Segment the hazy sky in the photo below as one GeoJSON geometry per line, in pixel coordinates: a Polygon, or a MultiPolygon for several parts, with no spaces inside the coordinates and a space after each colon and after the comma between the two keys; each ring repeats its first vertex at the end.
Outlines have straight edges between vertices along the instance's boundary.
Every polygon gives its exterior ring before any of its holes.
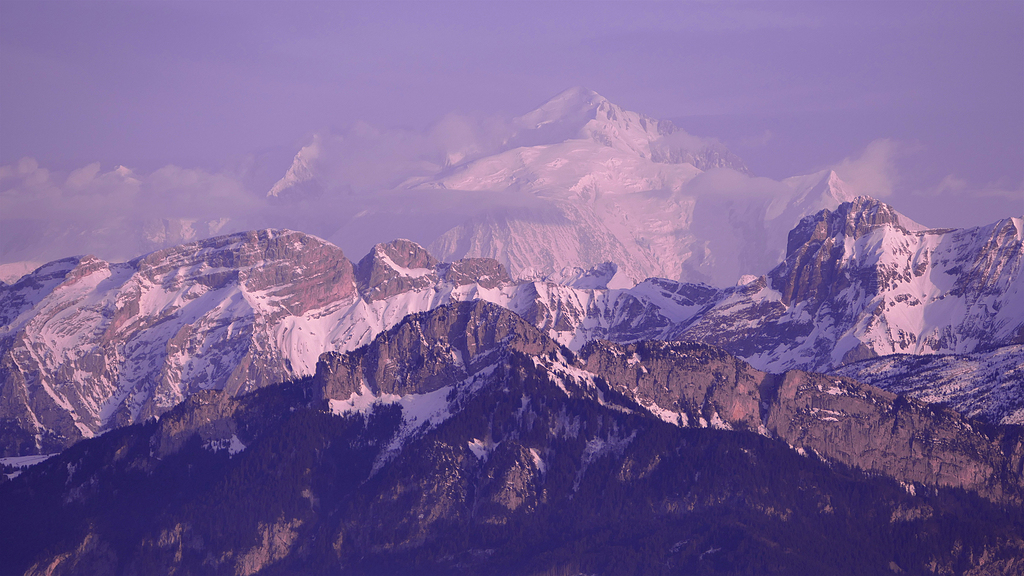
{"type": "Polygon", "coordinates": [[[450,112],[482,118],[522,114],[570,86],[588,86],[624,108],[675,122],[693,134],[718,138],[744,159],[754,174],[780,178],[853,162],[872,167],[898,209],[930,226],[965,226],[1024,213],[1024,2],[714,2],[287,2],[1,2],[0,7],[0,166],[14,166],[26,156],[52,172],[66,175],[98,161],[102,174],[122,164],[144,175],[171,164],[216,174],[258,152],[284,163],[318,131],[344,132],[360,122],[384,129],[426,130],[450,112]]]}

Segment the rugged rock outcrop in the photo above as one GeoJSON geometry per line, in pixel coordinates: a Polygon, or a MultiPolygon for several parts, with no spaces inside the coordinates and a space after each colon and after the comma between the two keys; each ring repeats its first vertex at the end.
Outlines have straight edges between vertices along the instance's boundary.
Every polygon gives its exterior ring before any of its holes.
{"type": "Polygon", "coordinates": [[[356,266],[356,275],[362,295],[370,301],[383,300],[396,295],[413,290],[422,289],[435,285],[438,281],[438,276],[434,268],[440,263],[419,245],[408,240],[399,239],[388,243],[377,244],[356,266]]]}
{"type": "Polygon", "coordinates": [[[512,280],[507,271],[499,262],[490,258],[467,258],[454,262],[440,264],[439,275],[445,281],[458,286],[477,284],[483,288],[492,289],[505,285],[511,284],[512,280]]]}
{"type": "Polygon", "coordinates": [[[683,426],[744,430],[781,439],[800,451],[907,482],[967,488],[995,499],[1020,499],[1023,494],[1017,454],[1024,450],[1012,431],[996,438],[989,437],[952,410],[931,406],[841,377],[792,371],[777,375],[760,371],[721,349],[707,345],[654,341],[623,345],[600,341],[589,343],[579,353],[578,360],[532,326],[508,311],[484,302],[462,303],[442,307],[429,313],[412,316],[375,339],[368,347],[347,354],[325,354],[314,378],[317,395],[354,406],[358,396],[388,397],[430,393],[465,380],[494,362],[495,352],[512,350],[532,356],[554,374],[563,373],[585,389],[615,391],[666,421],[683,426]]]}
{"type": "Polygon", "coordinates": [[[496,351],[509,349],[533,356],[545,356],[557,351],[559,346],[517,315],[506,309],[480,301],[445,306],[430,312],[410,315],[395,327],[381,334],[365,347],[350,353],[325,353],[319,360],[314,380],[319,394],[326,398],[345,399],[367,387],[371,394],[425,394],[458,382],[481,369],[496,351]]]}
{"type": "Polygon", "coordinates": [[[816,453],[819,457],[908,482],[967,488],[997,499],[1019,500],[1024,494],[1019,457],[1022,448],[1020,434],[1012,429],[1001,431],[991,438],[954,411],[896,395],[846,378],[793,370],[780,375],[762,372],[717,348],[704,345],[661,342],[644,342],[622,346],[597,341],[580,350],[580,360],[585,369],[607,380],[610,385],[665,420],[683,425],[752,431],[783,440],[802,453],[816,453]]]}

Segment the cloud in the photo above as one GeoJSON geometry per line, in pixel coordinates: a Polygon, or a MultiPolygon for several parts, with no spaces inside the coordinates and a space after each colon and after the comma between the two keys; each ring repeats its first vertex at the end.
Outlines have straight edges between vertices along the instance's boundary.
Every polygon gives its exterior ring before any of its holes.
{"type": "MultiPolygon", "coordinates": [[[[509,130],[509,123],[489,118],[450,114],[426,130],[383,129],[361,122],[341,133],[319,133],[297,154],[283,179],[266,187],[262,179],[251,177],[267,170],[269,165],[255,157],[251,163],[218,172],[168,165],[144,174],[122,166],[112,168],[92,163],[67,172],[49,171],[31,157],[0,168],[0,262],[47,261],[77,254],[92,254],[109,261],[123,261],[160,248],[240,230],[282,226],[321,236],[349,240],[343,248],[353,246],[364,252],[374,242],[390,239],[379,237],[382,230],[426,242],[476,211],[492,208],[496,201],[472,202],[447,191],[406,193],[404,184],[435,175],[449,166],[487,155],[500,147],[509,130]],[[355,218],[360,212],[374,217],[355,218]]],[[[514,204],[514,198],[504,197],[501,202],[514,204]]]]}
{"type": "Polygon", "coordinates": [[[16,164],[0,167],[0,262],[44,261],[76,254],[90,253],[109,260],[123,260],[169,245],[204,237],[223,230],[228,222],[237,222],[236,228],[244,228],[258,221],[262,207],[235,178],[198,169],[187,169],[169,165],[147,174],[137,174],[123,165],[104,171],[99,163],[88,164],[65,175],[40,167],[33,158],[24,158],[16,164]]]}
{"type": "MultiPolygon", "coordinates": [[[[284,178],[271,188],[262,177],[272,163],[255,158],[251,164],[218,172],[168,165],[143,174],[123,166],[106,167],[94,162],[68,172],[52,171],[29,157],[0,168],[0,262],[45,261],[77,254],[92,254],[110,261],[121,261],[168,246],[238,230],[288,226],[324,237],[336,235],[340,227],[351,227],[354,215],[368,210],[390,224],[385,200],[400,203],[410,214],[418,210],[436,215],[422,228],[432,230],[456,216],[466,217],[467,202],[447,207],[451,215],[429,209],[444,203],[425,197],[395,199],[390,191],[402,191],[405,185],[436,174],[449,166],[474,159],[497,150],[509,132],[508,121],[450,113],[427,130],[381,129],[366,123],[357,123],[341,133],[320,133],[298,153],[284,178]],[[266,198],[272,188],[280,197],[266,198]]],[[[407,223],[415,220],[415,214],[406,218],[407,223]]]]}
{"type": "Polygon", "coordinates": [[[364,122],[358,122],[341,133],[317,133],[296,156],[288,173],[269,190],[269,196],[311,197],[320,195],[367,194],[394,189],[409,181],[435,175],[446,167],[466,162],[497,151],[511,132],[509,123],[500,119],[448,113],[427,130],[381,129],[364,122]]]}
{"type": "Polygon", "coordinates": [[[700,174],[687,183],[682,190],[684,194],[708,201],[720,198],[725,200],[740,199],[762,199],[770,201],[776,198],[787,198],[793,195],[793,189],[781,182],[762,177],[753,177],[728,168],[715,168],[700,174]]]}
{"type": "Polygon", "coordinates": [[[952,174],[949,174],[943,179],[935,189],[935,193],[940,195],[947,193],[958,193],[963,191],[967,188],[968,184],[965,179],[959,178],[952,174]]]}
{"type": "Polygon", "coordinates": [[[833,168],[842,180],[846,183],[858,194],[871,196],[877,198],[884,198],[892,195],[898,178],[896,160],[901,151],[897,142],[890,139],[878,139],[868,144],[863,153],[857,158],[847,158],[833,168]]]}
{"type": "Polygon", "coordinates": [[[970,198],[982,199],[987,198],[1016,202],[1017,207],[1024,208],[1024,181],[1015,184],[1009,184],[1004,181],[989,182],[982,185],[971,182],[954,174],[948,174],[943,179],[933,186],[927,186],[913,190],[908,194],[916,198],[929,198],[933,199],[941,197],[947,201],[951,199],[970,198]]]}

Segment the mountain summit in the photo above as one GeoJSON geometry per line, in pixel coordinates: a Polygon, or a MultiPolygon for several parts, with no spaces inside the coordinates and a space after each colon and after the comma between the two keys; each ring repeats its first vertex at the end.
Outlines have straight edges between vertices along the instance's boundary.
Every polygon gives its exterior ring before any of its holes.
{"type": "Polygon", "coordinates": [[[668,121],[658,120],[622,108],[592,90],[581,87],[575,87],[561,93],[534,110],[515,119],[516,132],[506,142],[506,147],[513,148],[552,144],[578,140],[586,140],[659,163],[688,163],[702,170],[718,167],[727,167],[746,173],[746,169],[741,160],[716,141],[692,136],[668,121]]]}
{"type": "MultiPolygon", "coordinates": [[[[372,168],[353,161],[388,142],[386,134],[365,128],[343,136],[321,136],[299,151],[285,174],[273,185],[268,195],[277,206],[310,206],[312,201],[332,203],[341,220],[329,220],[334,231],[323,236],[338,246],[366,249],[366,236],[389,226],[393,236],[404,236],[424,245],[439,259],[494,258],[515,278],[564,281],[577,272],[613,261],[624,281],[635,283],[652,276],[723,286],[734,285],[742,276],[763,274],[785,257],[785,235],[801,218],[853,198],[834,172],[819,173],[779,183],[750,177],[744,163],[717,140],[692,135],[670,122],[630,111],[590,89],[575,86],[513,120],[504,128],[468,143],[433,142],[414,159],[392,157],[423,139],[402,137],[388,150],[380,149],[388,178],[378,179],[376,187],[351,179],[372,168]]],[[[474,129],[460,124],[454,132],[466,135],[474,129]]],[[[450,134],[442,125],[438,133],[450,134]]]]}

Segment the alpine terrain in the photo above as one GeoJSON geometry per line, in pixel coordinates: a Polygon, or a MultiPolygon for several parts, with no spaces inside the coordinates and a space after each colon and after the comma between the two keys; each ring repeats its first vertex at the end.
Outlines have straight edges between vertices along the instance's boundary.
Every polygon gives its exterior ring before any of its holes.
{"type": "MultiPolygon", "coordinates": [[[[1023,574],[1024,563],[1024,215],[960,229],[930,229],[844,182],[830,169],[781,181],[755,177],[724,145],[614,104],[591,90],[575,88],[467,143],[436,148],[408,141],[376,175],[350,170],[363,143],[399,141],[361,126],[343,136],[318,134],[272,177],[268,194],[243,200],[245,217],[118,222],[90,233],[20,220],[26,246],[47,229],[77,247],[142,233],[129,260],[85,254],[33,265],[4,258],[0,288],[0,574],[231,574],[237,576],[288,574],[1023,574]]],[[[100,177],[121,186],[124,198],[143,203],[152,191],[128,168],[100,176],[98,165],[67,180],[80,188],[100,177]]],[[[28,162],[3,177],[35,179],[53,193],[60,188],[28,162]]]]}
{"type": "Polygon", "coordinates": [[[845,378],[792,371],[772,376],[712,346],[685,343],[587,344],[576,354],[509,310],[481,301],[450,304],[408,317],[353,352],[324,354],[312,377],[239,395],[213,390],[196,393],[161,417],[86,440],[0,485],[0,563],[25,574],[186,572],[220,574],[477,574],[954,573],[1018,573],[1024,549],[1020,506],[1022,440],[1015,428],[980,430],[951,410],[937,409],[845,378]]]}

